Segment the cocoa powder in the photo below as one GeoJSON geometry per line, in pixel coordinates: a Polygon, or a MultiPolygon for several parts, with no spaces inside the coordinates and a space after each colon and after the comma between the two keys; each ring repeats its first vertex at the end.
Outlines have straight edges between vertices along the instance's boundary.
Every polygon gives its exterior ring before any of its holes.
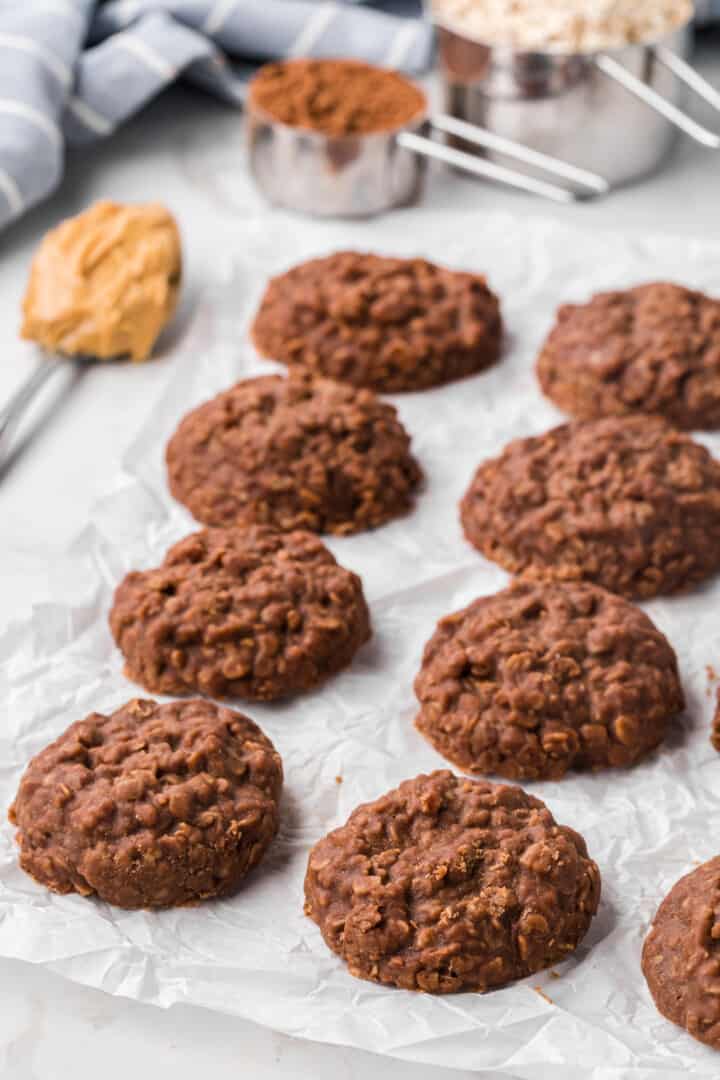
{"type": "Polygon", "coordinates": [[[427,101],[422,91],[398,73],[353,60],[333,59],[323,60],[296,59],[268,64],[261,68],[249,85],[249,107],[261,110],[275,120],[288,125],[308,129],[335,136],[391,131],[404,126],[427,110],[427,101]]]}

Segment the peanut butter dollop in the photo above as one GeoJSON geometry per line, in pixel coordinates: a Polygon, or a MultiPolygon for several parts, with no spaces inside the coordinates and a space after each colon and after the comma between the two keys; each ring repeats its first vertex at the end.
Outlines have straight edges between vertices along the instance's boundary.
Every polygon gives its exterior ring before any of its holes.
{"type": "Polygon", "coordinates": [[[149,357],[157,337],[175,310],[181,273],[181,245],[177,225],[171,214],[160,204],[127,205],[101,201],[47,233],[34,258],[23,304],[22,337],[36,341],[46,349],[68,355],[89,355],[102,359],[126,356],[138,362],[149,357]]]}

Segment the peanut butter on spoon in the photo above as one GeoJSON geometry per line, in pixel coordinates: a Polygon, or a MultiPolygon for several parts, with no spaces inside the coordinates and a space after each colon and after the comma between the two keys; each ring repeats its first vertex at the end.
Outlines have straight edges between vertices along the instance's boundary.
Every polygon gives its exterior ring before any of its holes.
{"type": "Polygon", "coordinates": [[[86,355],[101,359],[129,356],[133,361],[147,360],[161,331],[172,315],[177,301],[181,272],[181,244],[177,223],[161,204],[127,205],[101,200],[84,212],[65,221],[46,234],[34,258],[23,304],[22,337],[38,342],[45,349],[69,356],[86,355]]]}

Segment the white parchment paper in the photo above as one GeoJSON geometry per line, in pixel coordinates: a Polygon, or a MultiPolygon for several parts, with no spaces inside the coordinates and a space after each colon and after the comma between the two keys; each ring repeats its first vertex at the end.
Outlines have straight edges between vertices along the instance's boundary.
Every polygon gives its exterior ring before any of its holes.
{"type": "MultiPolygon", "coordinates": [[[[342,563],[362,574],[372,610],[375,635],[350,669],[317,692],[280,706],[240,706],[262,725],[282,753],[287,776],[280,833],[264,862],[233,899],[159,914],[128,913],[82,897],[50,895],[17,868],[10,825],[0,826],[0,954],[45,965],[76,981],[160,1006],[184,1001],[235,1014],[294,1035],[520,1080],[662,1080],[679,1075],[717,1077],[720,1058],[662,1019],[653,1007],[638,965],[642,941],[657,904],[677,878],[720,850],[720,760],[708,742],[712,703],[706,666],[720,661],[720,579],[689,596],[645,605],[678,652],[689,710],[661,751],[630,772],[572,776],[560,782],[528,784],[560,820],[583,833],[604,877],[601,909],[584,944],[564,965],[493,993],[440,998],[383,988],[351,978],[302,912],[302,883],[309,846],[355,807],[417,773],[445,765],[412,727],[415,705],[411,687],[425,641],[441,615],[506,584],[506,575],[471,549],[462,538],[456,507],[476,465],[515,436],[540,432],[561,418],[536,388],[532,362],[559,301],[663,276],[720,292],[720,246],[666,239],[637,242],[610,235],[586,235],[538,221],[415,211],[356,226],[325,225],[281,217],[248,226],[244,249],[224,258],[173,364],[166,393],[126,459],[125,467],[58,571],[51,599],[0,638],[0,805],[4,816],[26,761],[73,721],[93,710],[110,710],[143,690],[126,681],[106,624],[113,587],[128,569],[157,565],[168,545],[196,526],[165,490],[163,444],[184,412],[240,377],[271,369],[245,344],[245,329],[267,275],[303,257],[348,246],[427,257],[488,273],[503,302],[509,337],[503,363],[486,373],[443,389],[395,398],[428,479],[414,514],[367,535],[328,541],[342,563]]],[[[720,456],[720,435],[703,438],[720,456]]]]}

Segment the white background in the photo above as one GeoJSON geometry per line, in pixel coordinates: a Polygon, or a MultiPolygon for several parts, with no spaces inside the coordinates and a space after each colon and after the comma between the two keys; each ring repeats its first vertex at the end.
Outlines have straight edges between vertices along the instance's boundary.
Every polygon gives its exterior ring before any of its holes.
{"type": "MultiPolygon", "coordinates": [[[[238,1075],[361,1078],[380,1075],[419,1080],[438,1076],[438,1069],[375,1058],[367,1054],[288,1039],[237,1020],[182,1006],[163,1012],[74,986],[43,970],[3,961],[0,967],[0,1076],[16,1079],[75,1077],[171,1074],[179,1080],[199,1074],[221,1078],[238,1075]]],[[[241,122],[238,115],[198,95],[175,90],[109,142],[71,161],[62,191],[49,203],[0,237],[0,401],[4,399],[37,362],[32,348],[17,341],[18,310],[31,253],[45,230],[99,196],[133,200],[158,198],[167,202],[181,221],[187,258],[185,309],[178,322],[180,329],[205,278],[258,232],[260,203],[243,172],[241,122]]],[[[110,486],[127,447],[173,373],[162,359],[145,367],[92,369],[76,380],[70,371],[58,373],[35,414],[23,450],[0,480],[0,625],[21,614],[29,603],[45,595],[47,568],[87,520],[91,503],[110,486]]],[[[592,205],[562,209],[471,183],[443,172],[434,174],[425,201],[435,209],[504,209],[520,216],[543,213],[587,227],[628,231],[676,233],[679,237],[711,235],[717,227],[720,161],[684,143],[662,176],[592,205]]],[[[701,58],[704,71],[720,85],[720,35],[712,36],[701,58]]],[[[422,209],[404,213],[409,235],[416,235],[421,249],[422,209]]]]}

